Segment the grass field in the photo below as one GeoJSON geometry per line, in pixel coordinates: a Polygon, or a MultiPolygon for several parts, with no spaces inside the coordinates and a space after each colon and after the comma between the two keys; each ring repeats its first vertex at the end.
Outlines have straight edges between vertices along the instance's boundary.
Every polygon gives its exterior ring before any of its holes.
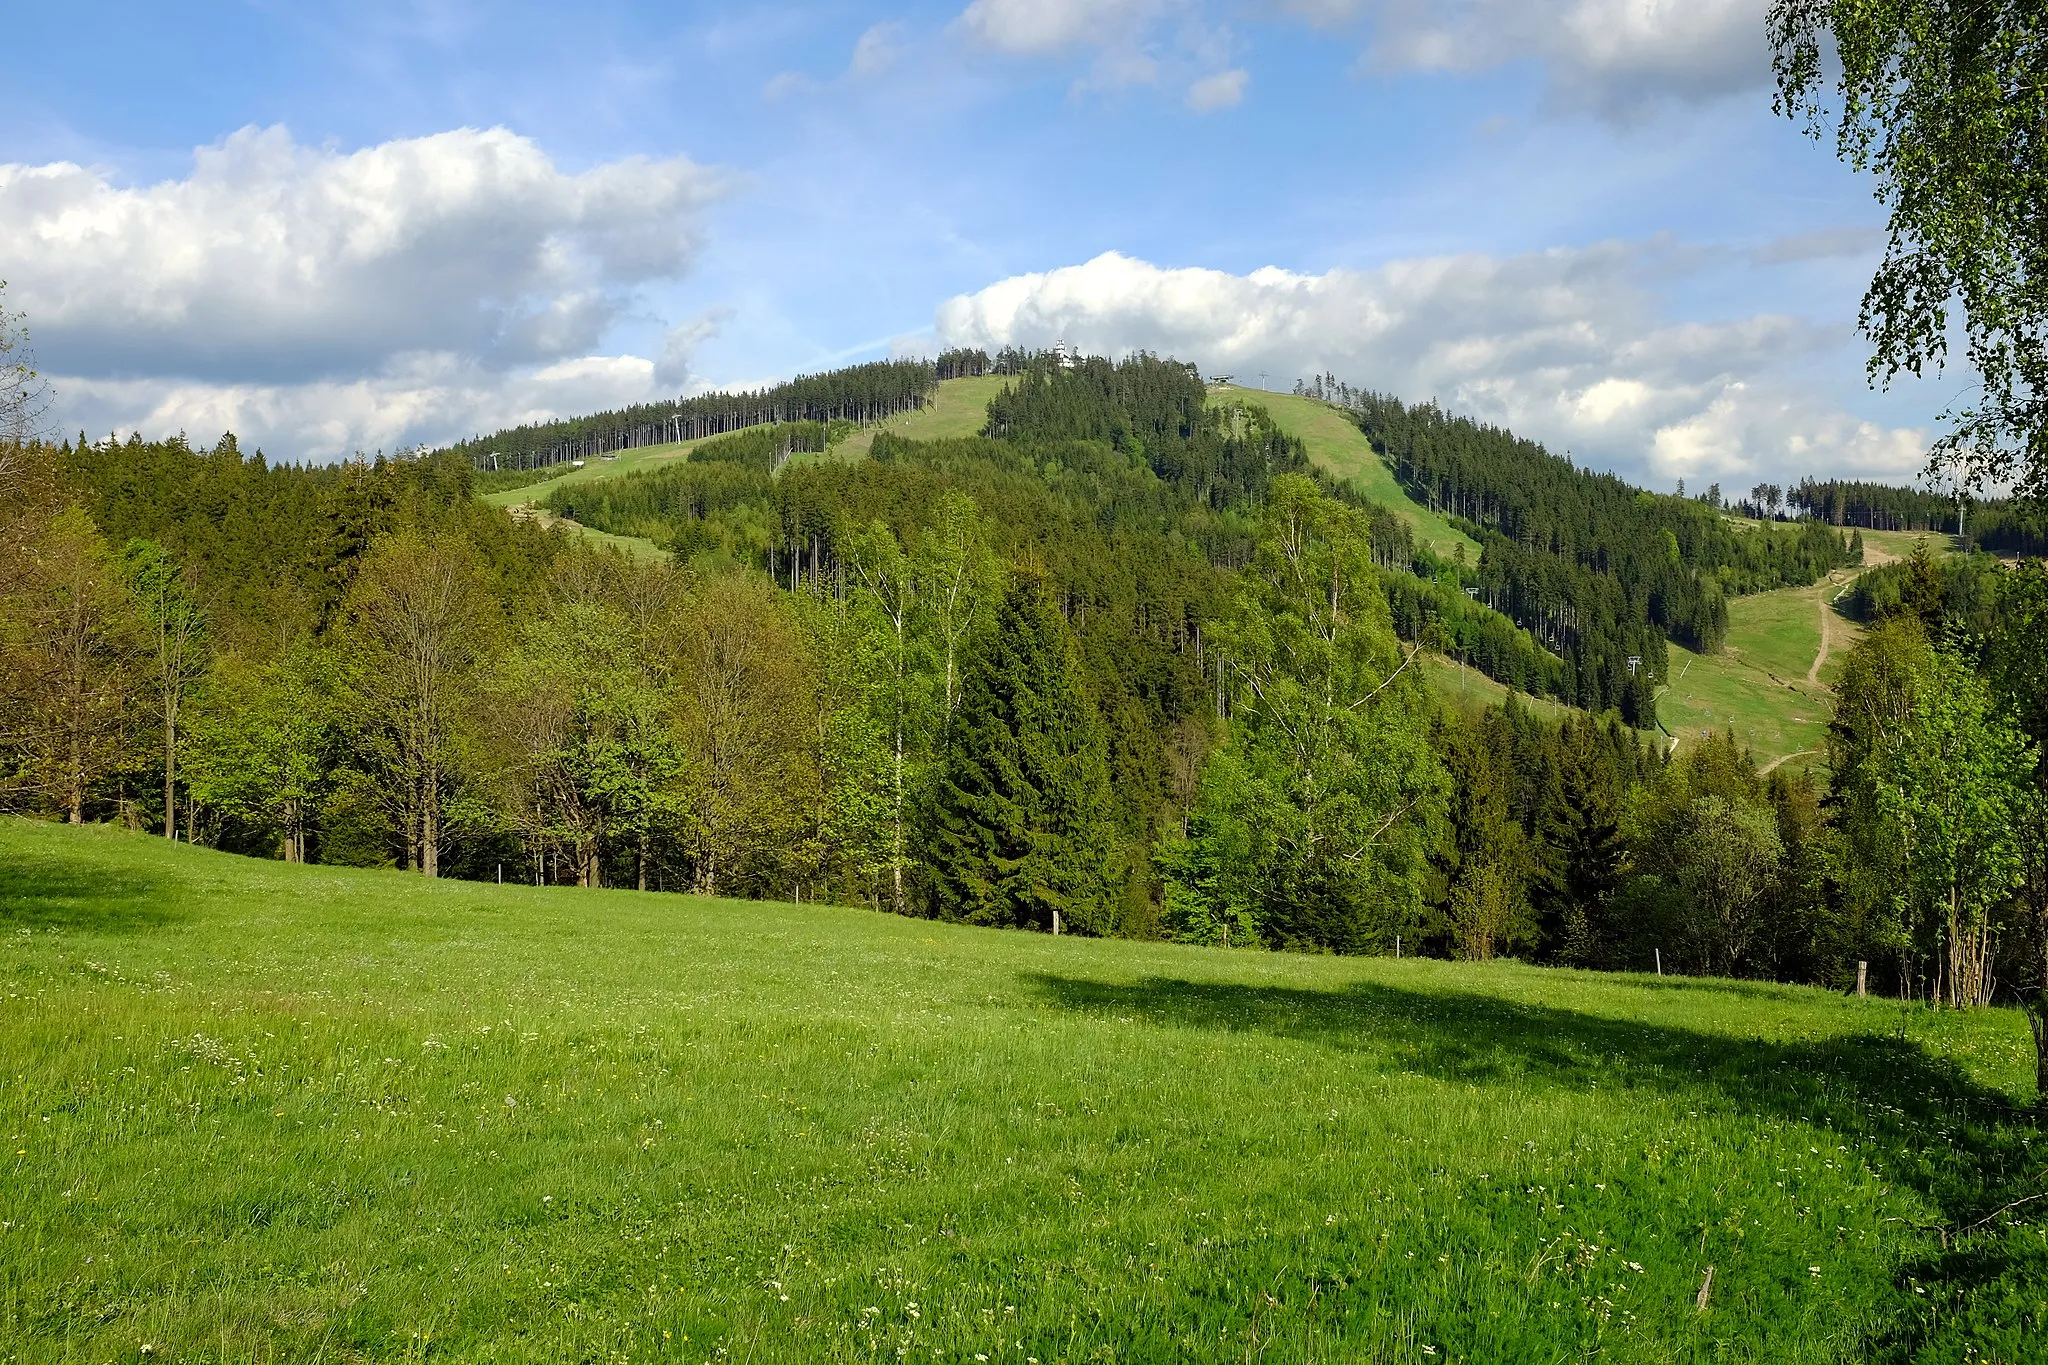
{"type": "Polygon", "coordinates": [[[1210,387],[1210,402],[1239,400],[1265,406],[1285,431],[1304,440],[1311,462],[1348,482],[1367,498],[1397,513],[1409,525],[1418,544],[1427,544],[1448,559],[1462,546],[1469,563],[1477,564],[1480,546],[1442,517],[1414,501],[1401,486],[1389,467],[1345,413],[1325,402],[1281,393],[1226,385],[1210,387]]]}
{"type": "Polygon", "coordinates": [[[2024,1025],[2008,1011],[1955,1017],[1790,988],[1439,963],[1279,956],[971,930],[853,910],[485,885],[240,860],[116,831],[0,822],[0,1361],[899,1361],[1852,1361],[1880,1356],[2021,1361],[2048,1320],[2041,1230],[2001,1216],[1944,1252],[1939,1235],[2037,1187],[2024,1025]]]}

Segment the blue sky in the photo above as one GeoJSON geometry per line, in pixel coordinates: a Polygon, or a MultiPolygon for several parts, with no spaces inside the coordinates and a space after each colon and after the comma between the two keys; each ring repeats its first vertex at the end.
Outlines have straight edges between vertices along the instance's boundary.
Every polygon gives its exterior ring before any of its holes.
{"type": "Polygon", "coordinates": [[[1883,226],[1869,188],[1771,110],[1762,0],[972,0],[910,6],[381,3],[219,5],[198,13],[86,0],[18,15],[9,119],[0,128],[0,263],[11,307],[26,311],[67,426],[213,436],[226,426],[283,458],[325,459],[694,389],[745,383],[954,342],[1149,347],[1282,388],[1315,371],[1472,412],[1648,482],[1748,483],[1838,470],[1910,478],[1953,381],[1870,395],[1853,322],[1883,226]]]}

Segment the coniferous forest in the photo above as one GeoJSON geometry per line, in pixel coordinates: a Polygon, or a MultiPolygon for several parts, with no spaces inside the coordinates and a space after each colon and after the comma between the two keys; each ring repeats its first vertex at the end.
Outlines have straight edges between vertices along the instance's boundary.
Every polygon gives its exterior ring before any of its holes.
{"type": "MultiPolygon", "coordinates": [[[[555,521],[517,520],[478,499],[480,447],[300,468],[220,442],[76,440],[21,448],[0,533],[0,778],[9,805],[75,821],[108,820],[261,858],[408,869],[429,876],[827,901],[988,925],[1315,952],[1429,954],[1845,984],[1864,960],[1886,990],[1961,1004],[1989,999],[1998,981],[2048,979],[2048,838],[2041,801],[2048,607],[2041,571],[1981,556],[1915,560],[1862,576],[1852,606],[1873,628],[1849,659],[1824,766],[1763,771],[1728,733],[1671,749],[1652,727],[1670,640],[1713,651],[1735,596],[1814,580],[1861,558],[1861,543],[1800,492],[1792,521],[1732,517],[1720,499],[1647,494],[1492,427],[1321,380],[1419,502],[1445,512],[1483,548],[1471,564],[1419,547],[1400,518],[1311,467],[1302,444],[1253,401],[1212,401],[1193,368],[1142,354],[1125,361],[959,352],[677,407],[731,429],[652,472],[563,484],[543,498],[555,521]],[[919,442],[882,430],[859,460],[835,451],[853,425],[923,402],[943,376],[1007,374],[979,436],[919,442]],[[1422,661],[1446,653],[1569,708],[1550,721],[1514,698],[1476,715],[1435,701],[1422,661]],[[636,558],[592,547],[577,526],[648,540],[665,553],[636,558]]],[[[530,463],[581,428],[569,422],[492,441],[530,463]]]]}

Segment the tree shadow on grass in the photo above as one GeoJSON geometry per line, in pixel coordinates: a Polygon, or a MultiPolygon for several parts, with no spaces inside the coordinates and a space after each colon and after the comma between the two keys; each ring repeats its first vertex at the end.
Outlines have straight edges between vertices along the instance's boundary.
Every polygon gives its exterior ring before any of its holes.
{"type": "Polygon", "coordinates": [[[1747,981],[1726,978],[1671,975],[1657,976],[1647,972],[1633,972],[1620,983],[1647,991],[1726,995],[1757,999],[1795,999],[1800,988],[1771,982],[1747,981]]]}
{"type": "Polygon", "coordinates": [[[2000,1288],[2048,1273],[2048,1255],[2025,1230],[2009,1231],[1998,1217],[1969,1237],[1961,1232],[2008,1202],[2048,1189],[2037,1119],[1948,1060],[1903,1037],[1871,1033],[1779,1042],[1613,1018],[1468,992],[1407,990],[1370,982],[1331,991],[1189,982],[1159,978],[1124,985],[1041,973],[1026,980],[1064,1010],[1146,1020],[1171,1027],[1265,1034],[1383,1059],[1386,1067],[1470,1085],[1537,1085],[1643,1089],[1664,1096],[1688,1089],[1750,1113],[1825,1126],[1846,1137],[1884,1177],[1917,1190],[1941,1211],[1940,1250],[1905,1272],[1943,1286],[1944,1314],[1930,1300],[1905,1297],[1897,1336],[1882,1345],[1889,1356],[1911,1358],[1957,1327],[1959,1305],[1990,1302],[2000,1288]]]}
{"type": "Polygon", "coordinates": [[[35,930],[89,933],[138,933],[167,926],[185,917],[170,906],[174,882],[127,869],[116,870],[91,859],[19,853],[0,863],[0,931],[35,930]]]}

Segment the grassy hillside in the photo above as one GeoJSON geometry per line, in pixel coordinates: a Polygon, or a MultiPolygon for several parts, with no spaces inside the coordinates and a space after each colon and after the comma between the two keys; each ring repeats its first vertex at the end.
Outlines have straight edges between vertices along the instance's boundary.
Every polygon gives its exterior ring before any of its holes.
{"type": "MultiPolygon", "coordinates": [[[[1504,704],[1510,694],[1507,687],[1477,670],[1456,660],[1432,653],[1424,653],[1415,665],[1422,669],[1430,690],[1439,701],[1469,716],[1478,716],[1490,707],[1504,704]]],[[[1520,703],[1548,721],[1557,722],[1578,709],[1548,698],[1521,694],[1520,703]]]]}
{"type": "Polygon", "coordinates": [[[565,466],[561,474],[541,482],[483,495],[483,500],[496,506],[507,507],[535,504],[558,488],[596,480],[621,477],[633,472],[658,468],[686,457],[702,440],[641,447],[621,452],[610,458],[593,458],[578,468],[565,466]]]}
{"type": "Polygon", "coordinates": [[[1860,1360],[1901,1333],[1937,1332],[1953,1358],[2021,1359],[2003,1324],[2048,1306],[2015,1262],[2039,1238],[1995,1223],[1944,1263],[1938,1234],[2015,1196],[2028,1128],[2003,1106],[2024,1096],[2028,1045],[2016,1014],[1934,1015],[1791,988],[1424,962],[1271,956],[965,929],[853,910],[487,885],[245,861],[122,832],[0,822],[0,1338],[9,1360],[350,1360],[1159,1361],[1860,1360]]]}
{"type": "Polygon", "coordinates": [[[1477,563],[1480,546],[1444,518],[1412,500],[1357,426],[1339,409],[1325,402],[1281,393],[1226,385],[1210,387],[1211,402],[1239,400],[1265,406],[1285,431],[1305,441],[1310,459],[1319,467],[1347,481],[1367,498],[1396,512],[1408,523],[1418,544],[1427,544],[1448,559],[1462,546],[1468,562],[1477,563]]]}
{"type": "Polygon", "coordinates": [[[987,405],[1011,380],[1001,375],[940,381],[933,401],[922,409],[905,413],[860,431],[832,449],[832,458],[861,458],[867,455],[877,431],[888,431],[911,439],[932,440],[976,436],[987,421],[987,405]]]}
{"type": "MultiPolygon", "coordinates": [[[[1681,743],[1705,730],[1734,729],[1737,736],[1753,748],[1760,762],[1807,766],[1819,761],[1833,702],[1831,688],[1845,654],[1863,631],[1836,606],[1859,570],[1839,571],[1811,587],[1786,589],[1738,598],[1729,603],[1729,631],[1721,654],[1701,655],[1672,644],[1669,686],[1659,694],[1659,719],[1681,743]]],[[[1866,568],[1909,555],[1919,537],[1908,533],[1865,532],[1866,568]]],[[[1952,538],[1931,537],[1928,543],[1941,554],[1953,549],[1952,538]]]]}

